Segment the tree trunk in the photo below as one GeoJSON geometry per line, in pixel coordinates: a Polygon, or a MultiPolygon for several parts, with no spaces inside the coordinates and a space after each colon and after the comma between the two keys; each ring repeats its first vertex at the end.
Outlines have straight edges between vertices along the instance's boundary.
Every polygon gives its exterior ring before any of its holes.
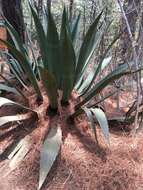
{"type": "Polygon", "coordinates": [[[47,8],[48,6],[51,10],[51,0],[47,0],[47,8]]]}
{"type": "Polygon", "coordinates": [[[73,8],[73,5],[74,1],[72,0],[70,0],[69,11],[69,20],[72,21],[73,8]]]}
{"type": "MultiPolygon", "coordinates": [[[[23,42],[24,42],[24,22],[23,15],[22,11],[21,0],[2,0],[2,10],[4,15],[11,24],[19,34],[23,42]]],[[[8,40],[11,40],[10,35],[8,35],[8,40]]]]}
{"type": "MultiPolygon", "coordinates": [[[[138,13],[141,1],[142,0],[126,0],[124,4],[124,9],[126,12],[126,16],[128,20],[133,37],[134,36],[136,31],[136,25],[138,17],[138,13]]],[[[129,60],[131,57],[131,53],[130,49],[131,47],[131,43],[127,28],[126,24],[125,23],[124,19],[122,19],[121,30],[122,33],[121,44],[122,51],[121,49],[121,54],[123,61],[129,60]]]]}
{"type": "Polygon", "coordinates": [[[38,14],[40,18],[42,18],[43,10],[43,0],[38,0],[38,8],[37,6],[38,10],[38,14]]]}

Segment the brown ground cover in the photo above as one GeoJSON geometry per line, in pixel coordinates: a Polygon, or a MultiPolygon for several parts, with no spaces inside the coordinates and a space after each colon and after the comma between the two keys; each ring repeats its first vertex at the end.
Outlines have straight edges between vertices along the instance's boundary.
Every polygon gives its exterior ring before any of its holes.
{"type": "MultiPolygon", "coordinates": [[[[51,120],[45,114],[48,101],[45,95],[44,100],[45,104],[38,108],[38,112],[40,114],[40,120],[34,123],[32,118],[26,121],[19,126],[13,125],[5,127],[0,129],[0,176],[0,190],[37,190],[38,181],[40,150],[44,137],[49,127],[58,123],[60,124],[63,130],[63,143],[61,148],[61,152],[56,161],[42,189],[43,190],[119,190],[143,190],[143,155],[143,134],[141,133],[134,138],[130,135],[129,130],[124,130],[124,126],[122,129],[118,126],[110,129],[110,146],[107,145],[99,127],[98,130],[98,137],[100,148],[96,144],[92,134],[88,127],[87,119],[84,116],[76,120],[76,124],[70,126],[65,123],[66,114],[71,112],[73,108],[72,104],[68,108],[60,109],[60,114],[51,120]],[[16,169],[11,172],[8,166],[9,162],[7,155],[9,144],[28,134],[32,142],[30,150],[24,159],[16,169]]],[[[115,100],[113,98],[108,100],[105,104],[108,109],[108,115],[111,115],[111,111],[115,117],[124,113],[126,99],[129,99],[129,94],[121,95],[121,103],[123,108],[119,111],[116,110],[115,100]]],[[[6,113],[9,114],[18,112],[17,108],[11,110],[9,107],[0,110],[0,117],[6,113]]],[[[32,108],[36,109],[34,95],[31,94],[29,98],[32,108]]],[[[132,129],[131,125],[128,129],[132,129]]]]}

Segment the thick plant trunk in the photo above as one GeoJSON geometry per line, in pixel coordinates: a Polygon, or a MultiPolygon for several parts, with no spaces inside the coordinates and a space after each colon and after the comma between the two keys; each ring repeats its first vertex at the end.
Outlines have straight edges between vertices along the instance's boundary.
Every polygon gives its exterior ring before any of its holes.
{"type": "MultiPolygon", "coordinates": [[[[22,11],[21,0],[2,0],[2,8],[3,14],[15,29],[19,34],[23,42],[24,42],[24,22],[23,15],[22,11]]],[[[11,38],[9,34],[7,39],[11,41],[11,38]]]]}

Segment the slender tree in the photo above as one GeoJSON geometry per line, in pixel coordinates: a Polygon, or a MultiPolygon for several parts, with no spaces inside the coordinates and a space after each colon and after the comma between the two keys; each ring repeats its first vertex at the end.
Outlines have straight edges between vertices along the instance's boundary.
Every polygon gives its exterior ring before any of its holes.
{"type": "MultiPolygon", "coordinates": [[[[126,0],[124,3],[124,8],[128,21],[133,37],[134,37],[136,29],[136,25],[138,18],[138,14],[137,9],[138,11],[140,6],[141,0],[126,0]]],[[[128,50],[130,49],[131,45],[131,43],[127,28],[127,27],[125,23],[124,18],[123,20],[122,18],[121,31],[123,34],[121,40],[121,44],[122,50],[121,54],[124,61],[131,56],[128,50]]]]}
{"type": "Polygon", "coordinates": [[[37,6],[38,10],[38,12],[40,19],[42,17],[43,11],[43,0],[38,0],[38,8],[37,6]]]}
{"type": "Polygon", "coordinates": [[[47,0],[47,7],[51,8],[51,0],[47,0]]]}
{"type": "Polygon", "coordinates": [[[69,4],[70,2],[69,7],[69,13],[70,13],[69,17],[70,21],[72,20],[73,12],[73,6],[74,0],[70,0],[69,4]]]}

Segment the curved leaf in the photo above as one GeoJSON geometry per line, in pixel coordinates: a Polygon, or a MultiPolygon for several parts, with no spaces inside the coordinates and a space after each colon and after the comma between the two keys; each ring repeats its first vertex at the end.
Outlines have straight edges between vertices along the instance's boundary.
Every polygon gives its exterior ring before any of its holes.
{"type": "Polygon", "coordinates": [[[5,25],[9,33],[10,34],[15,46],[20,52],[25,53],[25,48],[23,47],[23,43],[18,33],[15,29],[5,17],[5,25]]]}
{"type": "Polygon", "coordinates": [[[131,74],[131,72],[128,68],[128,64],[124,64],[120,66],[113,71],[96,84],[95,85],[88,93],[83,100],[83,101],[76,105],[76,109],[80,108],[81,106],[85,104],[95,96],[101,92],[107,85],[123,76],[124,75],[131,74]]]}
{"type": "Polygon", "coordinates": [[[96,118],[99,123],[100,126],[103,132],[104,136],[108,143],[109,143],[109,128],[107,119],[105,113],[99,108],[90,108],[90,109],[96,118]]]}
{"type": "Polygon", "coordinates": [[[18,68],[18,64],[16,60],[14,59],[10,59],[12,60],[8,60],[7,63],[9,66],[11,70],[15,77],[24,88],[28,91],[29,91],[28,86],[26,86],[24,79],[24,74],[20,72],[20,69],[18,68]]]}
{"type": "Polygon", "coordinates": [[[93,116],[91,109],[90,109],[86,107],[83,108],[83,109],[87,116],[90,123],[90,126],[94,133],[97,144],[98,144],[97,133],[96,132],[96,128],[93,116]]]}
{"type": "Polygon", "coordinates": [[[22,107],[22,108],[27,110],[30,111],[31,111],[37,114],[36,112],[29,108],[20,104],[15,102],[3,97],[0,97],[0,107],[7,105],[16,105],[22,107]]]}
{"type": "Polygon", "coordinates": [[[116,42],[119,38],[120,36],[120,34],[114,39],[113,40],[109,45],[105,51],[105,52],[102,56],[99,63],[97,68],[91,81],[89,85],[82,95],[86,93],[91,87],[96,78],[100,72],[102,70],[103,70],[105,65],[109,63],[110,63],[110,59],[108,60],[107,58],[107,62],[105,58],[108,53],[112,47],[116,42]]]}
{"type": "Polygon", "coordinates": [[[20,121],[28,119],[30,116],[31,115],[25,114],[21,114],[21,115],[7,116],[0,117],[0,126],[4,125],[10,122],[20,121]]]}
{"type": "Polygon", "coordinates": [[[5,91],[14,93],[20,96],[21,95],[15,88],[7,86],[8,85],[0,84],[0,90],[4,90],[5,91]]]}
{"type": "Polygon", "coordinates": [[[98,144],[97,134],[96,133],[96,128],[95,124],[94,117],[96,118],[103,132],[104,136],[108,143],[109,143],[109,128],[107,119],[105,113],[99,108],[90,108],[84,107],[83,109],[87,116],[89,120],[91,129],[93,130],[95,137],[95,138],[98,144]]]}
{"type": "Polygon", "coordinates": [[[93,83],[96,77],[99,73],[103,71],[103,70],[111,61],[112,57],[111,56],[106,58],[101,62],[102,63],[98,65],[100,66],[94,65],[94,67],[90,73],[89,72],[88,76],[78,91],[78,92],[80,95],[81,96],[82,96],[89,90],[93,83]]]}
{"type": "Polygon", "coordinates": [[[0,41],[6,45],[12,52],[15,57],[19,62],[25,71],[29,79],[33,85],[34,88],[40,99],[42,100],[42,96],[37,82],[36,76],[34,74],[29,62],[25,56],[24,54],[23,54],[12,45],[8,42],[1,39],[0,40],[0,41]]]}

